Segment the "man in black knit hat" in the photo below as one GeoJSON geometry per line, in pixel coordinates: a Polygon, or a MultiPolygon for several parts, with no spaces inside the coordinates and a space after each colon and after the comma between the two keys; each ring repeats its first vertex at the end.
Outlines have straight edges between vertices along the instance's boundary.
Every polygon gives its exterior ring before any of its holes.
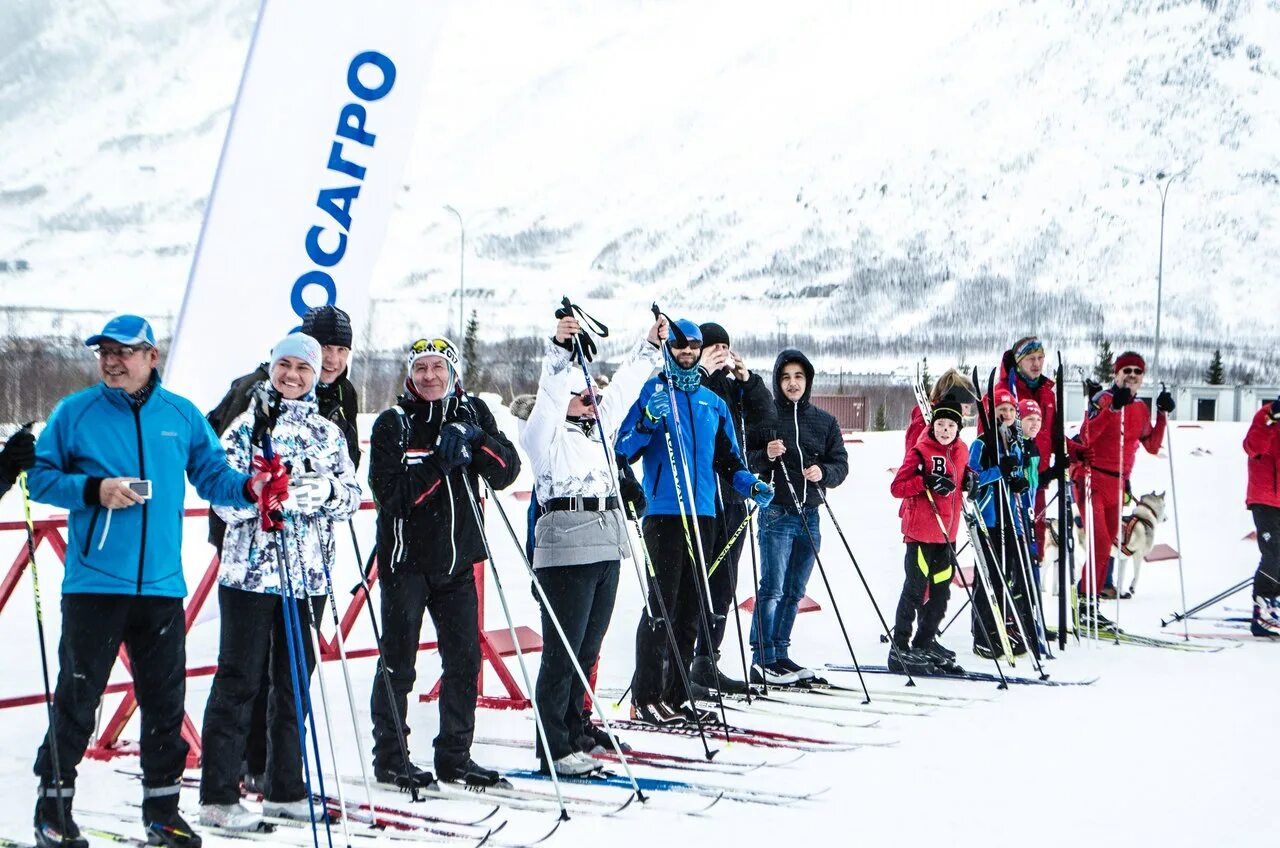
{"type": "MultiPolygon", "coordinates": [[[[699,326],[703,336],[703,353],[700,363],[703,385],[726,401],[742,454],[746,456],[745,435],[747,426],[756,427],[774,416],[772,395],[760,376],[749,371],[742,357],[732,349],[728,332],[719,323],[704,323],[699,326]]],[[[733,605],[738,574],[738,563],[749,534],[740,534],[724,558],[709,575],[713,613],[710,623],[711,643],[699,632],[690,672],[690,681],[696,685],[729,693],[745,693],[747,685],[719,671],[718,662],[720,650],[726,631],[728,614],[737,615],[733,605]]],[[[724,480],[718,480],[716,503],[717,511],[714,551],[721,552],[747,515],[746,501],[724,480]]]]}
{"type": "MultiPolygon", "coordinates": [[[[303,318],[301,331],[320,342],[322,352],[320,378],[315,387],[320,414],[335,423],[342,432],[354,466],[358,469],[361,457],[357,420],[359,407],[356,389],[348,377],[347,365],[351,350],[352,332],[349,314],[334,305],[312,307],[303,318]]],[[[268,682],[265,677],[254,707],[246,749],[244,784],[250,791],[261,791],[263,775],[266,769],[267,744],[266,739],[268,682]]],[[[234,380],[222,401],[205,416],[220,437],[234,420],[248,408],[256,385],[269,380],[268,363],[263,362],[252,372],[234,380]]],[[[211,510],[209,540],[221,556],[225,525],[211,510]]]]}

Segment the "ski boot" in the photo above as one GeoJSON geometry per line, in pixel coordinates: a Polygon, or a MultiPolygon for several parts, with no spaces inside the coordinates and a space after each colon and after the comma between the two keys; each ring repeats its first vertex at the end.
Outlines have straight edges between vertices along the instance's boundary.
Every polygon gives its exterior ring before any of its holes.
{"type": "Polygon", "coordinates": [[[1253,613],[1250,625],[1251,634],[1256,637],[1265,638],[1280,638],[1280,620],[1272,616],[1275,608],[1270,602],[1275,600],[1261,597],[1254,597],[1253,613]]]}
{"type": "Polygon", "coordinates": [[[148,845],[172,848],[200,848],[203,840],[182,817],[178,809],[179,794],[175,791],[170,794],[143,798],[142,817],[148,845]]]}
{"type": "Polygon", "coordinates": [[[259,773],[245,773],[241,776],[241,785],[245,793],[255,793],[260,795],[265,793],[265,774],[259,773]]]}
{"type": "Polygon", "coordinates": [[[512,784],[501,776],[496,770],[482,767],[469,758],[462,763],[455,765],[436,762],[436,773],[441,781],[460,784],[473,791],[483,791],[490,788],[513,789],[512,784]]]}
{"type": "Polygon", "coordinates": [[[909,648],[899,647],[890,649],[887,664],[889,670],[894,673],[926,676],[937,674],[937,668],[927,655],[909,648]]]}
{"type": "MultiPolygon", "coordinates": [[[[747,695],[749,690],[747,684],[724,675],[719,669],[716,659],[705,656],[699,656],[694,658],[690,667],[689,678],[692,685],[708,690],[714,690],[724,695],[747,695]]],[[[696,697],[708,699],[714,695],[706,696],[695,691],[696,697]]]]}
{"type": "Polygon", "coordinates": [[[75,787],[65,783],[60,786],[42,783],[38,790],[38,796],[34,816],[35,843],[42,848],[89,848],[88,840],[83,837],[72,816],[72,801],[75,787]]]}
{"type": "Polygon", "coordinates": [[[913,648],[913,652],[923,656],[933,663],[936,669],[943,674],[954,675],[965,675],[965,670],[957,663],[954,655],[948,656],[948,652],[941,650],[936,642],[929,646],[913,648]]]}
{"type": "MultiPolygon", "coordinates": [[[[608,753],[614,751],[614,742],[609,736],[604,727],[596,725],[591,719],[591,710],[584,710],[582,718],[582,732],[577,741],[577,746],[580,752],[589,755],[597,751],[608,753]]],[[[616,743],[624,754],[631,753],[632,747],[619,738],[616,743]]]]}
{"type": "Polygon", "coordinates": [[[657,727],[672,726],[682,724],[683,718],[675,713],[668,705],[660,702],[632,704],[631,715],[632,719],[657,727]]]}
{"type": "Polygon", "coordinates": [[[788,657],[782,657],[774,664],[796,674],[799,684],[814,687],[830,686],[829,682],[824,678],[820,677],[811,669],[794,662],[788,657]]]}
{"type": "Polygon", "coordinates": [[[423,769],[411,763],[406,767],[402,765],[393,767],[389,767],[374,765],[374,778],[377,783],[407,792],[416,789],[431,789],[437,781],[431,771],[423,769]]]}
{"type": "Polygon", "coordinates": [[[772,686],[790,686],[799,682],[799,676],[775,662],[767,665],[753,664],[751,668],[751,684],[766,684],[772,686]]]}
{"type": "Polygon", "coordinates": [[[697,706],[692,702],[687,701],[678,706],[667,707],[682,718],[683,723],[690,725],[697,724],[716,726],[721,724],[718,714],[713,710],[705,709],[697,706]]]}

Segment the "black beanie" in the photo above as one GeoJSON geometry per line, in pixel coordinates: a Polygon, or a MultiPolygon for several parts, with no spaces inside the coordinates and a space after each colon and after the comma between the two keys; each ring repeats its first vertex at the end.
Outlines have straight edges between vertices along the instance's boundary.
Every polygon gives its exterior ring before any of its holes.
{"type": "Polygon", "coordinates": [[[959,405],[948,401],[943,401],[933,407],[932,414],[932,421],[943,420],[949,420],[955,422],[958,428],[963,428],[963,419],[961,409],[959,405]]]}
{"type": "Polygon", "coordinates": [[[730,345],[730,339],[726,330],[718,323],[711,322],[699,325],[703,338],[703,347],[706,348],[716,344],[721,344],[730,345]]]}
{"type": "Polygon", "coordinates": [[[352,346],[352,331],[349,317],[346,312],[332,305],[312,307],[303,318],[301,331],[315,339],[322,345],[330,345],[349,348],[352,346]]]}

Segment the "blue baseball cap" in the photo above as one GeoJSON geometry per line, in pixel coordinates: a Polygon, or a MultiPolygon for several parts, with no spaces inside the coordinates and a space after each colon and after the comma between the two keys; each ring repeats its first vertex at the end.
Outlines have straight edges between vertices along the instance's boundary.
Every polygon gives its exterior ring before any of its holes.
{"type": "Polygon", "coordinates": [[[135,345],[146,344],[153,347],[157,344],[152,328],[148,322],[140,316],[126,314],[117,316],[109,320],[100,333],[87,338],[84,343],[86,347],[94,347],[105,341],[115,341],[125,345],[135,345]]]}

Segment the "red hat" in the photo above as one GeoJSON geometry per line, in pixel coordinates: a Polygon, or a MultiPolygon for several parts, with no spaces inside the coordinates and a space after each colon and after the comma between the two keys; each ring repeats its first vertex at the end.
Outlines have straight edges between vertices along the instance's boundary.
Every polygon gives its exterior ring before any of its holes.
{"type": "Polygon", "coordinates": [[[1128,367],[1137,367],[1145,371],[1146,367],[1145,362],[1142,356],[1136,352],[1132,351],[1126,351],[1116,358],[1114,365],[1114,372],[1117,373],[1123,368],[1128,367]]]}
{"type": "Polygon", "coordinates": [[[1040,406],[1034,399],[1025,399],[1019,402],[1018,407],[1019,418],[1025,418],[1029,416],[1043,417],[1042,411],[1040,406]]]}
{"type": "Polygon", "coordinates": [[[1006,404],[1012,406],[1016,407],[1017,403],[1011,393],[1007,389],[999,388],[995,392],[995,406],[998,407],[1006,404]]]}

